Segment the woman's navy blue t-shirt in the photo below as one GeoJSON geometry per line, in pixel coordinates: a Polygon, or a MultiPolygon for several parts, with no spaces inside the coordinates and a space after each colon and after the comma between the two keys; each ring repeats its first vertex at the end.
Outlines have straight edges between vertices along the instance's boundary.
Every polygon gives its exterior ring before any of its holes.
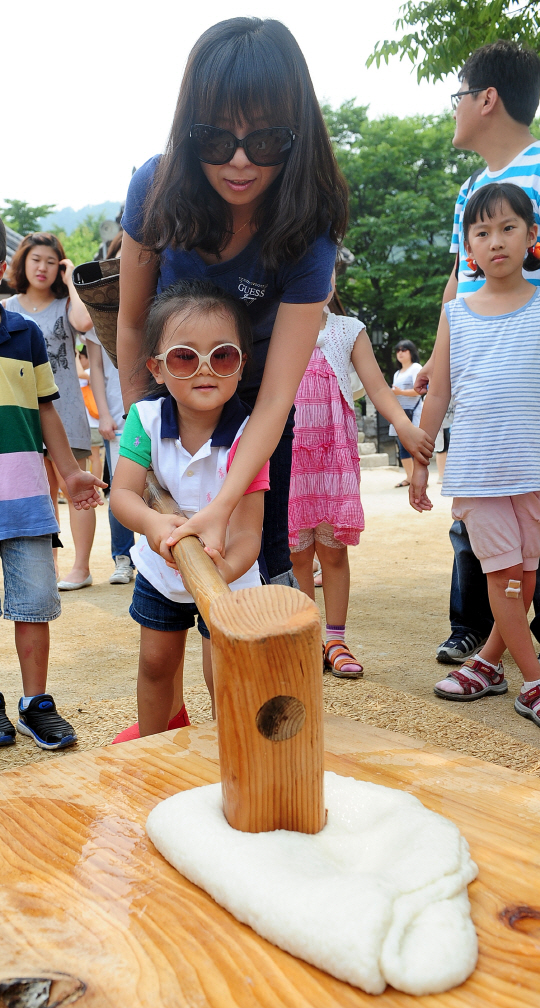
{"type": "MultiPolygon", "coordinates": [[[[246,375],[238,387],[241,398],[253,406],[260,385],[272,330],[280,303],[304,304],[324,301],[329,293],[331,276],[335,264],[336,246],[325,233],[316,239],[299,262],[284,264],[276,273],[265,269],[260,259],[260,240],[257,235],[236,257],[225,262],[207,265],[195,250],[167,249],[162,254],[158,279],[158,292],[178,280],[186,278],[203,278],[210,279],[246,305],[251,319],[253,338],[253,359],[246,375]]],[[[139,168],[131,179],[121,226],[136,241],[142,244],[142,223],[144,202],[160,157],[156,155],[139,168]]]]}

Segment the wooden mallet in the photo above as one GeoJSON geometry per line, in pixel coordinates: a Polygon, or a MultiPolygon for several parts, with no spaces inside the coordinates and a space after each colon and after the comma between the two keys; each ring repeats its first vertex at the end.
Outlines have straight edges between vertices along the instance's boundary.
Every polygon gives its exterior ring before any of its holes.
{"type": "MultiPolygon", "coordinates": [[[[323,713],[321,634],[319,610],[305,594],[287,586],[271,585],[231,591],[196,536],[182,538],[171,550],[180,574],[210,631],[224,812],[229,824],[240,831],[257,832],[281,829],[318,833],[325,824],[323,785],[323,713]]],[[[145,491],[146,503],[161,514],[181,513],[179,507],[149,471],[145,491]]]]}

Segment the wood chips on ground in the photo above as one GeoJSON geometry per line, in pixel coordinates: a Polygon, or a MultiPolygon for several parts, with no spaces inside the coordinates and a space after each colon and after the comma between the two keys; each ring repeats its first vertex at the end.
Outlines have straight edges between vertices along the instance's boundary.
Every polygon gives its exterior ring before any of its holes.
{"type": "MultiPolygon", "coordinates": [[[[363,723],[409,735],[420,740],[501,765],[514,770],[540,776],[540,750],[515,739],[506,733],[471,721],[447,709],[397,690],[380,686],[368,680],[351,682],[326,675],[324,682],[324,703],[326,712],[347,717],[363,723]]],[[[62,705],[62,713],[75,727],[79,740],[77,746],[62,752],[48,752],[38,749],[30,738],[17,734],[17,744],[0,750],[0,770],[6,770],[44,759],[68,758],[71,752],[109,745],[117,733],[135,722],[138,713],[135,696],[109,700],[90,701],[80,706],[62,705]]],[[[210,700],[205,687],[193,687],[185,690],[186,705],[192,723],[200,724],[211,720],[210,700]]]]}

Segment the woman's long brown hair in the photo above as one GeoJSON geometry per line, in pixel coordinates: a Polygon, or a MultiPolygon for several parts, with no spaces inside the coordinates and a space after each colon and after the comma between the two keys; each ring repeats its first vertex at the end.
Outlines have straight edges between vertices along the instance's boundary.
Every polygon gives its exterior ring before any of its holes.
{"type": "Polygon", "coordinates": [[[348,197],[346,182],[339,170],[302,51],[288,29],[277,20],[242,17],[224,21],[207,30],[195,44],[186,66],[168,144],[146,198],[143,225],[143,245],[158,255],[168,247],[199,248],[218,256],[230,237],[232,225],[231,209],[209,184],[191,147],[189,133],[193,123],[252,122],[263,117],[271,126],[287,126],[297,135],[291,153],[280,174],[267,191],[253,221],[261,239],[261,257],[265,268],[275,271],[286,262],[300,259],[317,236],[328,231],[332,241],[341,242],[346,229],[348,197]]]}

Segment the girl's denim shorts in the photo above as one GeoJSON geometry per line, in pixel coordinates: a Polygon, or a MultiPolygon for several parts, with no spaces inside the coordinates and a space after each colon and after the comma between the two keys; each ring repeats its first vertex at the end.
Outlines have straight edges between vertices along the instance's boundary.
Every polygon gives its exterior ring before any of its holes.
{"type": "Polygon", "coordinates": [[[132,601],[129,612],[133,619],[141,625],[155,630],[172,632],[186,630],[195,626],[195,616],[198,616],[198,629],[203,637],[210,639],[209,631],[194,603],[178,603],[164,597],[139,571],[136,577],[132,601]]]}
{"type": "Polygon", "coordinates": [[[50,533],[42,536],[23,537],[0,540],[0,555],[2,562],[4,585],[4,618],[18,622],[48,622],[60,617],[61,609],[59,594],[57,589],[50,533]]]}

